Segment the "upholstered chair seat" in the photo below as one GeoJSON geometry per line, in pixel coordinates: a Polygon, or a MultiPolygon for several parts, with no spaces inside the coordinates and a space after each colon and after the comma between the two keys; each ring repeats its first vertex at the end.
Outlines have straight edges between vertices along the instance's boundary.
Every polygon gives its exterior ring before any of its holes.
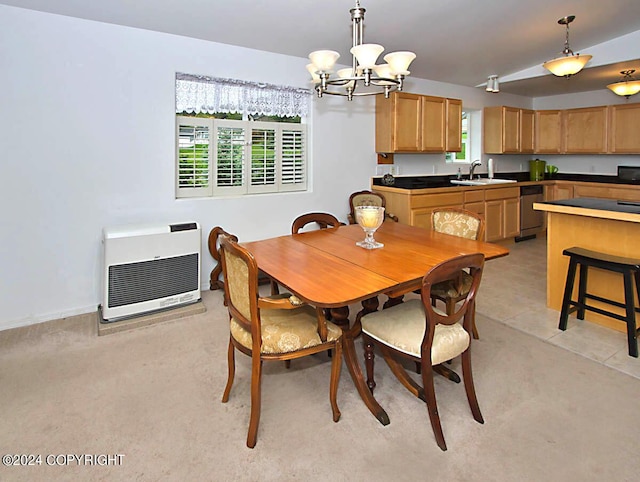
{"type": "MultiPolygon", "coordinates": [[[[424,306],[420,300],[414,299],[395,306],[393,310],[389,309],[372,313],[362,319],[362,330],[372,338],[410,356],[421,357],[421,344],[424,337],[426,327],[424,306]]],[[[431,349],[431,365],[437,365],[457,357],[468,348],[470,341],[469,335],[459,322],[452,325],[445,325],[439,324],[435,326],[433,343],[431,349]]],[[[444,316],[447,314],[434,307],[434,311],[444,316]]]]}
{"type": "MultiPolygon", "coordinates": [[[[317,346],[323,343],[318,333],[318,321],[315,308],[308,305],[304,305],[290,310],[263,310],[261,318],[261,331],[262,337],[261,354],[280,354],[289,353],[317,346]]],[[[230,327],[232,337],[245,347],[251,350],[252,344],[252,336],[250,331],[246,329],[232,317],[230,327]]],[[[327,342],[334,342],[340,338],[342,333],[340,328],[330,322],[327,322],[327,342]]]]}

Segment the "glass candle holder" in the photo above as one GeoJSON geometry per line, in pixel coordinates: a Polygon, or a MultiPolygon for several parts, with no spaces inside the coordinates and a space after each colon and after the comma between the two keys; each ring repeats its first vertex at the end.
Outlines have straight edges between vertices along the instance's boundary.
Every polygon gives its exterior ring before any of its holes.
{"type": "Polygon", "coordinates": [[[375,249],[383,247],[383,243],[375,241],[374,236],[375,231],[380,227],[384,219],[385,208],[378,206],[357,206],[355,209],[355,216],[357,223],[361,226],[365,233],[365,237],[363,241],[356,242],[356,245],[366,249],[375,249]]]}

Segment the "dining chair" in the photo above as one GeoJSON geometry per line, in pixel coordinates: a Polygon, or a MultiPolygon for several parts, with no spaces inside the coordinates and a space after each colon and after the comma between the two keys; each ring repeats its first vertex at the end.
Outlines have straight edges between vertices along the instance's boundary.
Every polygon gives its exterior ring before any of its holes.
{"type": "MultiPolygon", "coordinates": [[[[351,193],[349,200],[349,207],[350,211],[348,215],[348,220],[349,224],[356,224],[357,222],[355,216],[355,207],[360,206],[377,206],[386,207],[386,200],[383,194],[367,190],[351,193]]],[[[385,220],[389,219],[398,223],[398,217],[386,211],[385,208],[385,220]]]]}
{"type": "Polygon", "coordinates": [[[291,230],[293,234],[297,234],[309,224],[315,223],[319,229],[325,229],[331,227],[336,227],[343,224],[336,217],[331,214],[322,212],[313,212],[311,213],[307,213],[299,216],[293,221],[291,230]]]}
{"type": "Polygon", "coordinates": [[[371,380],[368,386],[375,386],[373,379],[374,362],[373,345],[378,347],[392,372],[411,393],[426,403],[431,425],[438,445],[443,451],[447,449],[439,417],[435,393],[432,367],[461,355],[463,376],[466,395],[474,418],[478,423],[484,423],[477,399],[473,382],[471,362],[471,335],[475,298],[480,282],[484,264],[484,254],[478,253],[456,257],[443,262],[429,270],[423,277],[420,300],[415,299],[363,316],[361,320],[368,376],[371,380]],[[464,300],[453,313],[447,314],[431,304],[432,289],[436,284],[451,279],[459,270],[469,270],[472,281],[464,300]],[[403,357],[421,364],[422,386],[410,377],[397,357],[403,357]]]}
{"type": "Polygon", "coordinates": [[[330,349],[334,351],[332,359],[329,394],[334,423],[338,421],[341,415],[337,405],[337,392],[342,360],[342,330],[334,324],[325,320],[321,310],[313,308],[287,293],[269,297],[260,297],[258,291],[258,268],[254,256],[229,236],[222,235],[220,239],[222,269],[226,287],[225,294],[230,321],[230,336],[228,350],[228,378],[222,399],[223,404],[228,401],[235,374],[235,349],[251,357],[251,398],[250,419],[246,446],[252,448],[256,445],[261,406],[262,365],[264,361],[296,359],[330,349]]]}
{"type": "MultiPolygon", "coordinates": [[[[474,212],[459,208],[440,208],[432,211],[432,227],[434,231],[474,240],[483,240],[485,225],[483,217],[474,212]]],[[[455,277],[438,284],[432,288],[432,302],[439,300],[445,303],[447,313],[452,314],[456,304],[465,298],[472,281],[471,277],[466,271],[460,271],[455,277]]],[[[473,316],[472,332],[475,339],[479,338],[475,322],[475,313],[473,316]]]]}
{"type": "MultiPolygon", "coordinates": [[[[239,239],[234,235],[227,233],[221,226],[215,226],[210,232],[208,238],[208,248],[210,253],[216,264],[210,274],[210,290],[224,289],[224,281],[222,278],[222,267],[219,250],[219,237],[224,234],[230,236],[236,243],[239,239]]],[[[259,285],[270,284],[272,295],[278,294],[279,288],[276,282],[263,272],[259,270],[258,281],[259,285]]]]}

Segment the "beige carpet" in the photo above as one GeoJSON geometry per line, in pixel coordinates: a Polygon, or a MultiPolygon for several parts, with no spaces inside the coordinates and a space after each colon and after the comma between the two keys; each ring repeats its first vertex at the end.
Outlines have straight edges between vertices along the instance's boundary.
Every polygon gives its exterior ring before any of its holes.
{"type": "Polygon", "coordinates": [[[638,456],[640,381],[480,315],[477,321],[482,338],[473,344],[476,387],[486,424],[477,424],[470,415],[463,387],[438,377],[436,388],[448,452],[441,452],[434,439],[424,405],[402,388],[379,357],[376,396],[391,418],[391,425],[381,426],[360,400],[344,368],[338,398],[343,419],[333,424],[328,397],[330,361],[323,355],[293,362],[290,371],[281,363],[266,363],[263,384],[263,408],[257,446],[252,450],[245,446],[249,409],[249,358],[239,355],[236,382],[228,404],[220,402],[226,378],[227,319],[220,292],[204,292],[206,313],[98,338],[93,315],[0,332],[0,446],[3,454],[41,454],[41,466],[12,467],[0,466],[0,481],[100,480],[227,480],[260,481],[283,480],[445,480],[450,481],[637,480],[640,467],[638,456]],[[61,465],[48,466],[46,456],[64,454],[111,455],[120,465],[97,466],[57,457],[47,459],[61,465]]]}

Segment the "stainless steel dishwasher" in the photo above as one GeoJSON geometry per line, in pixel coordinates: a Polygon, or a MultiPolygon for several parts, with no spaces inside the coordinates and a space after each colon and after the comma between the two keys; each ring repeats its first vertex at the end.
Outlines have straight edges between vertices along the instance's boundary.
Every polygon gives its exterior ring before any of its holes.
{"type": "Polygon", "coordinates": [[[544,218],[544,212],[533,210],[533,203],[544,201],[543,190],[543,185],[529,185],[520,187],[520,235],[514,239],[517,242],[535,238],[537,233],[542,229],[544,218]]]}

